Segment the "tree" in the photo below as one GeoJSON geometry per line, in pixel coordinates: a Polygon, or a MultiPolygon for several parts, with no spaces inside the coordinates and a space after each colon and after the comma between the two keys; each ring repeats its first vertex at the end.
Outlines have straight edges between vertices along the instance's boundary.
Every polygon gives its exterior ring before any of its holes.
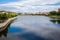
{"type": "Polygon", "coordinates": [[[2,14],[1,20],[2,19],[7,19],[8,17],[7,13],[6,13],[2,14]]]}
{"type": "Polygon", "coordinates": [[[57,15],[57,12],[56,11],[53,11],[49,12],[49,15],[57,15]]]}
{"type": "Polygon", "coordinates": [[[57,15],[60,15],[60,12],[58,12],[57,15]]]}

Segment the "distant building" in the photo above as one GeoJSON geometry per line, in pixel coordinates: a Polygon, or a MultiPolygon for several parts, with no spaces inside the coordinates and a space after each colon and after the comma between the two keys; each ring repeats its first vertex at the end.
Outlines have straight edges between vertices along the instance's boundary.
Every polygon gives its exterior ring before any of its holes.
{"type": "Polygon", "coordinates": [[[10,11],[6,12],[11,15],[12,13],[12,15],[17,13],[15,12],[8,12],[10,11]]]}
{"type": "Polygon", "coordinates": [[[0,11],[0,13],[7,13],[4,11],[0,11]]]}
{"type": "Polygon", "coordinates": [[[0,11],[0,13],[4,13],[11,14],[16,14],[16,12],[4,11],[0,11]]]}
{"type": "Polygon", "coordinates": [[[60,8],[59,7],[58,12],[60,12],[60,8]]]}

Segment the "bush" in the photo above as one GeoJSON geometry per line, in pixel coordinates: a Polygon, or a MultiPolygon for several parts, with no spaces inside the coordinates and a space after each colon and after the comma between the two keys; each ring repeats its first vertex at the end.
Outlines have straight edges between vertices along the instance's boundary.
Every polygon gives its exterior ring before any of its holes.
{"type": "Polygon", "coordinates": [[[5,13],[0,13],[0,20],[8,19],[9,18],[17,16],[19,14],[15,14],[14,12],[14,14],[8,13],[9,14],[5,13]]]}
{"type": "Polygon", "coordinates": [[[5,13],[2,15],[2,19],[8,19],[8,15],[5,13]]]}

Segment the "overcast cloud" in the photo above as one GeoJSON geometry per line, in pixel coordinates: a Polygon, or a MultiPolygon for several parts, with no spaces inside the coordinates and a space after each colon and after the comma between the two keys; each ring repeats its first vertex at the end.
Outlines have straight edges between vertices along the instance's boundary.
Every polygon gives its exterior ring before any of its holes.
{"type": "Polygon", "coordinates": [[[5,10],[18,12],[47,12],[55,10],[56,12],[59,7],[60,9],[60,2],[59,4],[60,0],[18,0],[20,1],[16,1],[12,2],[13,1],[9,2],[0,4],[0,10],[5,10]]]}

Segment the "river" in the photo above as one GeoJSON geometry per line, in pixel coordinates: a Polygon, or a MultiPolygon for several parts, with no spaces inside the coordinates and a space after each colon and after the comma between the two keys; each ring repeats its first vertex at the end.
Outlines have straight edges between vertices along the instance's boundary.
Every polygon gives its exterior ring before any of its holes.
{"type": "Polygon", "coordinates": [[[46,16],[18,16],[17,19],[14,20],[4,31],[0,32],[0,40],[60,40],[60,18],[53,18],[46,16]]]}

